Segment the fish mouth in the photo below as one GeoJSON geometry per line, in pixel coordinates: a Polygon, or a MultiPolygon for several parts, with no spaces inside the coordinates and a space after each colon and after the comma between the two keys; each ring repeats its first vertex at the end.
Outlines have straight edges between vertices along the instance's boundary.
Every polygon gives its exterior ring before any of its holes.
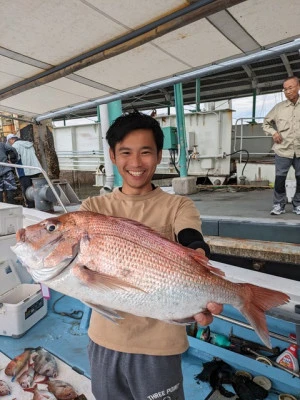
{"type": "Polygon", "coordinates": [[[53,245],[60,241],[62,237],[59,237],[52,241],[42,248],[38,250],[33,250],[31,246],[27,243],[22,242],[18,242],[16,245],[11,247],[12,251],[14,252],[21,263],[27,270],[32,277],[34,281],[39,282],[46,282],[52,279],[58,275],[73,262],[76,258],[78,254],[78,245],[73,247],[73,252],[72,256],[67,256],[63,259],[57,264],[52,267],[45,267],[45,260],[53,251],[53,245]]]}
{"type": "Polygon", "coordinates": [[[77,254],[75,257],[71,259],[67,259],[52,268],[44,268],[38,269],[27,267],[29,266],[26,267],[28,271],[34,280],[35,281],[40,283],[41,282],[46,282],[53,279],[54,278],[61,274],[62,271],[66,269],[69,265],[73,263],[73,262],[77,256],[77,254]]]}

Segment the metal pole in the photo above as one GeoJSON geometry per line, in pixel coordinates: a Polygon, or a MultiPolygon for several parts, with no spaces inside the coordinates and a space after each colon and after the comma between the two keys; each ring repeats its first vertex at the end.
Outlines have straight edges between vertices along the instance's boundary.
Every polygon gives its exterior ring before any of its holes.
{"type": "Polygon", "coordinates": [[[255,123],[256,109],[256,101],[257,91],[255,87],[253,90],[253,97],[252,112],[252,123],[255,123]]]}
{"type": "Polygon", "coordinates": [[[180,177],[187,177],[187,170],[186,163],[187,165],[186,154],[186,139],[185,128],[184,111],[183,102],[182,83],[178,83],[174,85],[175,101],[176,114],[177,128],[178,137],[180,146],[180,154],[179,163],[180,177]]]}
{"type": "Polygon", "coordinates": [[[100,111],[100,107],[98,104],[97,109],[97,122],[100,123],[101,122],[100,111]]]}
{"type": "Polygon", "coordinates": [[[112,190],[114,186],[114,166],[110,158],[109,151],[109,147],[108,143],[106,139],[106,133],[110,125],[109,120],[108,105],[102,105],[97,107],[97,115],[99,112],[99,120],[101,117],[101,130],[103,150],[104,155],[105,177],[104,189],[108,190],[112,190]]]}
{"type": "Polygon", "coordinates": [[[200,112],[200,103],[201,85],[200,78],[197,78],[196,81],[196,111],[199,112],[200,112]]]}
{"type": "MultiPolygon", "coordinates": [[[[111,125],[122,113],[122,105],[120,100],[116,100],[107,104],[108,108],[108,111],[109,121],[111,125]]],[[[118,171],[116,166],[114,164],[113,168],[114,174],[114,187],[118,187],[122,186],[122,178],[118,171]]]]}

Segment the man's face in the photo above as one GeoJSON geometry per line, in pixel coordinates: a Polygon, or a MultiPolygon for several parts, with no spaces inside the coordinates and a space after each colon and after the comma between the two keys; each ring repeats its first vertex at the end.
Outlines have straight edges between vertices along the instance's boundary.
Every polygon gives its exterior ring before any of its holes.
{"type": "Polygon", "coordinates": [[[128,133],[121,142],[117,143],[114,152],[110,149],[110,156],[112,161],[116,166],[123,180],[122,192],[126,194],[140,195],[148,192],[152,190],[151,181],[157,166],[161,162],[162,151],[158,152],[152,131],[147,129],[138,129],[128,133]]]}
{"type": "Polygon", "coordinates": [[[297,99],[298,99],[299,95],[300,86],[295,79],[290,79],[283,83],[283,90],[287,99],[294,103],[296,103],[297,99]]]}

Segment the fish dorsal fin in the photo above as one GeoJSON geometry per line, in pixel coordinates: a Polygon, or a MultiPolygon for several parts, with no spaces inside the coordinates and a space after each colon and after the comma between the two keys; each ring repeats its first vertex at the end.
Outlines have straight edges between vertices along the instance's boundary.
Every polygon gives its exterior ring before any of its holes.
{"type": "Polygon", "coordinates": [[[217,275],[221,276],[225,276],[225,273],[221,270],[220,269],[215,267],[210,264],[206,256],[205,256],[201,253],[195,250],[191,249],[190,250],[190,254],[193,259],[199,264],[203,267],[208,269],[211,272],[217,275]]]}

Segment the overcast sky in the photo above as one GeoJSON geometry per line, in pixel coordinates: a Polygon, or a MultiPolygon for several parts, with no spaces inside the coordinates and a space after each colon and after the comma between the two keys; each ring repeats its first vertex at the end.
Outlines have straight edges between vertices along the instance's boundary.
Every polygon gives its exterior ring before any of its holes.
{"type": "MultiPolygon", "coordinates": [[[[273,94],[265,95],[258,95],[256,98],[256,111],[255,116],[258,118],[263,117],[279,102],[285,100],[285,95],[281,92],[273,94]]],[[[235,124],[236,120],[242,118],[252,118],[252,111],[253,97],[246,97],[232,100],[233,118],[233,124],[235,124]]],[[[97,119],[97,117],[92,118],[75,119],[66,121],[67,125],[74,125],[94,123],[97,119]]],[[[216,109],[221,108],[228,108],[228,104],[227,100],[216,103],[216,109]]],[[[195,110],[195,106],[190,105],[184,107],[186,112],[190,110],[195,110]]],[[[157,112],[159,114],[166,114],[168,109],[158,109],[157,112]]],[[[55,121],[54,126],[63,126],[63,121],[55,121]]],[[[201,111],[204,111],[207,105],[206,103],[202,104],[200,104],[201,111]]],[[[170,109],[171,114],[175,113],[175,107],[170,109]]],[[[151,109],[148,113],[149,115],[152,111],[151,109]]]]}
{"type": "MultiPolygon", "coordinates": [[[[284,95],[281,91],[280,93],[265,95],[261,95],[256,97],[256,110],[255,117],[263,117],[278,103],[286,99],[284,95]]],[[[253,97],[248,97],[246,98],[236,99],[232,100],[232,107],[235,111],[233,114],[233,119],[235,120],[239,118],[248,118],[252,117],[252,109],[253,97]]]]}

